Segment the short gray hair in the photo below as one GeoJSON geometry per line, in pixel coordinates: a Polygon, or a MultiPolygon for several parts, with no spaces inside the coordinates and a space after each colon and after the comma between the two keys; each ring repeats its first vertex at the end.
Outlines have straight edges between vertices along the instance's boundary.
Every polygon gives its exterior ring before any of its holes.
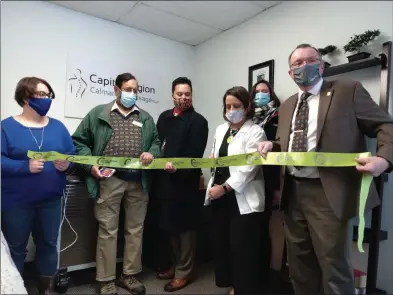
{"type": "Polygon", "coordinates": [[[322,56],[318,49],[311,45],[307,43],[301,43],[303,44],[299,44],[290,54],[288,58],[288,62],[289,66],[291,66],[290,61],[291,58],[294,52],[295,51],[300,48],[311,48],[315,50],[318,54],[319,59],[322,60],[322,56]]]}

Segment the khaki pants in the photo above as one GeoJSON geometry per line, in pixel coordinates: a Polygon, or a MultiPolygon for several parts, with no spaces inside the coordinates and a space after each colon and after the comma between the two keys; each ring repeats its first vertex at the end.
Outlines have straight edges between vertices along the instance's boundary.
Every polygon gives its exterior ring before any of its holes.
{"type": "Polygon", "coordinates": [[[131,275],[139,273],[142,269],[141,256],[143,229],[148,202],[148,193],[143,192],[141,183],[129,181],[124,181],[114,176],[103,179],[100,183],[100,196],[95,205],[95,215],[99,225],[96,255],[97,270],[96,281],[105,281],[114,280],[116,276],[117,239],[120,209],[122,199],[124,202],[125,215],[124,226],[125,244],[123,262],[123,270],[124,274],[131,275]]]}

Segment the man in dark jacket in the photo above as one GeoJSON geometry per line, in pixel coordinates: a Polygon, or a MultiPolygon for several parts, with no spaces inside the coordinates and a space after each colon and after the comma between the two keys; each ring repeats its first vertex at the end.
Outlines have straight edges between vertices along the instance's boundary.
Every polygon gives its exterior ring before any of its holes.
{"type": "MultiPolygon", "coordinates": [[[[176,169],[175,164],[167,163],[165,171],[158,171],[154,181],[154,187],[157,197],[160,201],[159,218],[159,226],[170,235],[173,254],[173,261],[171,269],[157,274],[157,279],[172,280],[164,286],[165,291],[171,292],[184,288],[189,282],[194,262],[196,239],[195,229],[198,223],[200,209],[204,201],[198,197],[201,171],[200,169],[176,169]]],[[[208,135],[208,124],[206,119],[200,114],[195,111],[192,105],[192,85],[190,80],[182,76],[172,82],[172,95],[175,108],[166,111],[161,114],[157,122],[157,128],[161,145],[161,157],[168,158],[202,158],[206,147],[208,135]]]]}
{"type": "MultiPolygon", "coordinates": [[[[90,196],[96,199],[95,208],[95,215],[99,225],[96,260],[97,266],[96,278],[99,283],[98,294],[117,294],[115,283],[116,271],[117,236],[121,203],[124,202],[125,216],[125,242],[123,262],[123,272],[118,282],[121,287],[125,288],[135,295],[144,295],[146,290],[144,286],[133,276],[141,271],[142,267],[141,258],[141,248],[144,222],[148,203],[149,171],[143,170],[117,169],[114,175],[108,178],[103,178],[100,168],[106,164],[99,161],[95,166],[83,165],[83,168],[87,171],[86,182],[90,196]]],[[[136,105],[138,89],[138,83],[135,77],[129,73],[123,73],[116,78],[115,85],[116,100],[107,104],[98,106],[92,109],[82,121],[73,135],[73,139],[78,155],[87,156],[129,157],[138,158],[144,166],[151,163],[154,157],[158,157],[160,153],[160,144],[155,124],[151,116],[136,105]]]]}

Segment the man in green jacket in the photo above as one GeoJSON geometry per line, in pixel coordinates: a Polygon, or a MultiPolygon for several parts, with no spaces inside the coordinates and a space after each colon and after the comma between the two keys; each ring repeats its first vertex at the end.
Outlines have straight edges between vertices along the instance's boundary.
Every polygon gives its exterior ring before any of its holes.
{"type": "MultiPolygon", "coordinates": [[[[96,199],[95,208],[95,215],[99,225],[96,254],[98,290],[98,294],[117,294],[117,289],[115,284],[116,272],[117,236],[121,203],[123,200],[125,212],[125,242],[122,274],[116,283],[136,295],[144,295],[146,291],[145,287],[134,276],[142,270],[141,255],[141,248],[143,232],[143,226],[148,204],[149,170],[117,169],[110,178],[103,177],[100,170],[105,164],[97,166],[82,165],[87,172],[86,182],[90,196],[96,199]]],[[[160,143],[153,118],[146,112],[142,110],[136,105],[138,89],[138,83],[135,77],[129,73],[123,73],[116,78],[114,89],[116,96],[116,100],[108,104],[98,106],[92,109],[82,121],[73,135],[73,139],[78,155],[89,156],[128,157],[139,158],[143,165],[149,165],[155,157],[160,157],[160,143]]]]}

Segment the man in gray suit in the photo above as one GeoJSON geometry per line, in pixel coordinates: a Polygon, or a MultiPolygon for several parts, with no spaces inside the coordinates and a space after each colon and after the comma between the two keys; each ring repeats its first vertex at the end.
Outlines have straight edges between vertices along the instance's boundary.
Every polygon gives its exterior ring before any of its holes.
{"type": "MultiPolygon", "coordinates": [[[[270,151],[303,152],[358,153],[367,151],[364,135],[371,137],[377,137],[378,143],[377,155],[364,159],[357,159],[358,167],[283,167],[281,174],[281,200],[285,213],[285,231],[289,269],[295,294],[317,294],[321,292],[328,294],[354,294],[354,282],[352,265],[350,258],[352,235],[351,219],[357,214],[359,192],[362,172],[370,173],[375,177],[384,172],[391,172],[393,168],[393,121],[389,114],[375,103],[361,83],[349,80],[323,81],[322,76],[324,64],[318,51],[309,44],[300,44],[289,56],[289,73],[299,88],[298,92],[286,100],[280,107],[279,122],[276,142],[262,142],[257,149],[263,157],[270,151]]],[[[379,199],[373,183],[369,194],[366,211],[380,204],[379,199]]]]}

